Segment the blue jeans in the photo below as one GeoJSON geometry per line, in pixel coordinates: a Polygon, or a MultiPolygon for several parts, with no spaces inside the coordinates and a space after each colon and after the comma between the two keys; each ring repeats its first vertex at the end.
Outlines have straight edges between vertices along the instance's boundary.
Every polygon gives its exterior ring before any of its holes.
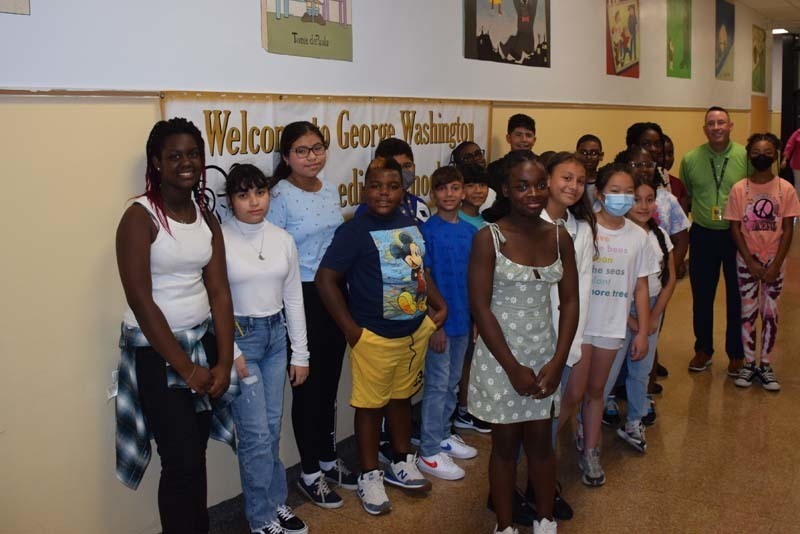
{"type": "Polygon", "coordinates": [[[420,451],[423,456],[432,456],[442,451],[439,443],[450,436],[450,417],[454,412],[457,402],[458,385],[461,377],[464,359],[469,339],[469,335],[461,336],[448,336],[444,353],[436,353],[429,347],[426,357],[423,395],[421,413],[421,438],[420,451]]]}
{"type": "Polygon", "coordinates": [[[238,439],[238,455],[242,487],[245,499],[245,513],[251,530],[260,530],[276,518],[277,507],[284,504],[287,496],[287,484],[285,470],[279,457],[279,442],[287,366],[286,333],[282,313],[266,317],[236,317],[235,340],[245,358],[249,376],[240,381],[242,394],[234,400],[232,407],[238,439]]]}
{"type": "MultiPolygon", "coordinates": [[[[659,334],[659,330],[648,336],[648,351],[645,357],[637,361],[631,360],[629,349],[635,334],[632,330],[628,328],[623,346],[619,349],[613,361],[604,392],[604,399],[608,397],[616,383],[622,367],[624,363],[628,371],[625,380],[627,396],[627,421],[631,422],[641,420],[648,410],[647,399],[647,390],[650,373],[653,367],[659,334]]],[[[651,310],[658,296],[650,297],[649,305],[651,310]]],[[[636,317],[635,304],[631,305],[631,315],[636,317]]]]}

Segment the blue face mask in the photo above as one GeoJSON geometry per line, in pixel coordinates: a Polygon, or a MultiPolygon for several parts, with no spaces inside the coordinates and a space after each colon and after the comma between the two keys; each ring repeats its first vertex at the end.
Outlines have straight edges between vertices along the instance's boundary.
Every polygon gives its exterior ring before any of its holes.
{"type": "Polygon", "coordinates": [[[625,216],[627,213],[633,206],[635,202],[633,194],[610,193],[605,195],[604,205],[607,212],[613,216],[625,216]]]}

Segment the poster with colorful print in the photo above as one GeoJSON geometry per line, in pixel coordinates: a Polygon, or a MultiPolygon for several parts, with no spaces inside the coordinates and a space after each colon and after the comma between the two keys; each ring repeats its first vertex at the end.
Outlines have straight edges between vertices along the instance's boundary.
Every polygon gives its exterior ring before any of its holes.
{"type": "Polygon", "coordinates": [[[550,67],[550,0],[464,0],[464,58],[537,67],[550,67]]]}
{"type": "Polygon", "coordinates": [[[734,53],[735,31],[735,5],[725,0],[716,0],[715,55],[715,75],[718,80],[733,81],[734,77],[734,53]]]}
{"type": "Polygon", "coordinates": [[[267,52],[289,55],[348,61],[353,61],[351,0],[261,0],[262,45],[267,52]]]}
{"type": "Polygon", "coordinates": [[[639,78],[640,43],[639,4],[638,0],[606,0],[606,53],[607,73],[612,75],[639,78]]]}
{"type": "Polygon", "coordinates": [[[753,61],[752,72],[752,92],[764,93],[766,89],[766,34],[765,30],[754,25],[752,28],[752,57],[753,61]]]}
{"type": "Polygon", "coordinates": [[[427,310],[425,270],[424,266],[425,244],[421,233],[417,226],[396,229],[371,231],[370,234],[378,252],[383,283],[383,318],[387,320],[404,320],[424,314],[427,310]]]}
{"type": "Polygon", "coordinates": [[[667,0],[667,76],[687,79],[691,78],[692,27],[692,0],[667,0]]]}

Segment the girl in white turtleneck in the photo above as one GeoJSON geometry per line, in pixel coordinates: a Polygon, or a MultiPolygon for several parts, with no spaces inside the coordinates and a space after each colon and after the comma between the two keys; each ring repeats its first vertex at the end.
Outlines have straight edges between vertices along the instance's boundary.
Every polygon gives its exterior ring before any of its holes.
{"type": "Polygon", "coordinates": [[[287,363],[286,329],[293,349],[288,375],[292,386],[301,385],[309,374],[306,327],[297,249],[289,233],[265,220],[270,200],[267,179],[257,167],[249,164],[232,166],[226,181],[226,191],[235,216],[221,225],[225,243],[227,267],[234,311],[234,365],[240,379],[242,394],[234,400],[233,409],[239,443],[238,456],[247,517],[251,532],[261,533],[284,532],[307,532],[304,523],[286,506],[287,484],[284,468],[279,457],[279,441],[287,363]]]}

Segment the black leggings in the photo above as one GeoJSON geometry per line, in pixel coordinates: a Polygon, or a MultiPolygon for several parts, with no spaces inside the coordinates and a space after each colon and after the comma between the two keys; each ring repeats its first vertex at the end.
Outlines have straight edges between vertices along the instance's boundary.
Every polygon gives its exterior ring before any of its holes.
{"type": "Polygon", "coordinates": [[[293,388],[292,423],[304,474],[311,474],[320,470],[319,461],[332,461],[337,458],[336,445],[336,401],[346,342],[344,336],[326,309],[313,282],[303,282],[302,286],[307,329],[308,347],[310,358],[308,379],[301,385],[293,388]]]}
{"type": "MultiPolygon", "coordinates": [[[[136,348],[136,371],[140,403],[149,428],[153,434],[161,461],[161,471],[158,492],[158,504],[163,534],[191,534],[206,533],[210,530],[207,508],[206,449],[210,431],[212,411],[195,412],[193,395],[188,388],[177,389],[167,387],[166,363],[163,357],[150,347],[136,348]]],[[[216,340],[210,332],[202,340],[211,367],[217,362],[216,340]]]]}

